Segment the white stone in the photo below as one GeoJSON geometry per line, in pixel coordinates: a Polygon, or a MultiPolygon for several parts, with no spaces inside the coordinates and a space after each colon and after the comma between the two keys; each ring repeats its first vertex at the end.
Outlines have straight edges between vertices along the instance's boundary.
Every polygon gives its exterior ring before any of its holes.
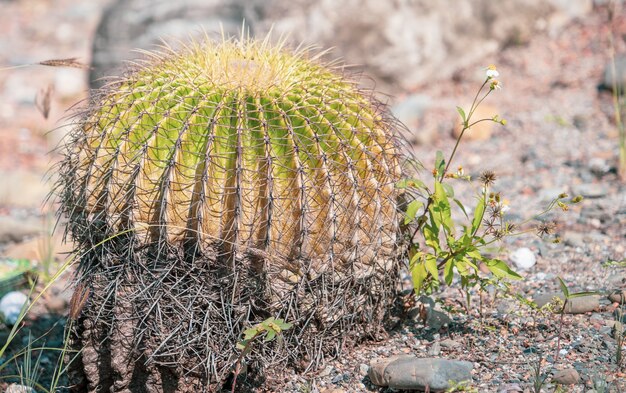
{"type": "Polygon", "coordinates": [[[526,247],[522,247],[517,249],[511,254],[509,258],[515,265],[518,269],[523,270],[527,270],[533,267],[536,263],[536,257],[532,250],[526,247]]]}
{"type": "Polygon", "coordinates": [[[0,302],[0,316],[7,325],[14,325],[17,321],[21,312],[23,307],[29,302],[28,296],[20,292],[12,291],[3,296],[0,302]]]}

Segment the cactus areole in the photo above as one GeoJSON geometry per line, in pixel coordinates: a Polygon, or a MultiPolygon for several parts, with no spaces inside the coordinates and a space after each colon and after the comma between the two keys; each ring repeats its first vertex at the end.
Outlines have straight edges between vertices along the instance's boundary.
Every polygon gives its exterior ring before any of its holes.
{"type": "Polygon", "coordinates": [[[325,355],[336,355],[343,344],[377,333],[394,299],[398,274],[399,245],[396,182],[402,177],[400,152],[393,131],[395,123],[383,106],[335,68],[325,66],[305,51],[292,53],[264,42],[245,40],[214,43],[193,43],[178,52],[156,53],[98,92],[80,115],[66,145],[57,189],[69,231],[82,255],[77,277],[80,298],[89,296],[75,326],[74,345],[84,349],[73,374],[79,374],[77,388],[86,391],[124,391],[132,386],[151,392],[150,386],[173,386],[175,391],[218,390],[232,370],[242,330],[272,315],[294,324],[282,340],[254,347],[249,363],[287,362],[306,369],[320,364],[325,355]]]}

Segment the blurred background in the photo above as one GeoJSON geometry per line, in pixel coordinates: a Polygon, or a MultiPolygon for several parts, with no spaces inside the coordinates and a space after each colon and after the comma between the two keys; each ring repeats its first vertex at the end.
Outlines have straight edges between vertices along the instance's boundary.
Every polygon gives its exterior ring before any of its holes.
{"type": "MultiPolygon", "coordinates": [[[[271,30],[274,41],[285,37],[289,46],[312,45],[321,49],[333,48],[326,59],[341,59],[348,72],[358,75],[363,86],[374,90],[408,128],[401,131],[429,172],[437,148],[449,153],[455,142],[456,105],[468,106],[483,79],[486,65],[497,64],[503,89],[490,96],[477,117],[490,117],[497,114],[509,121],[505,128],[489,124],[471,130],[456,163],[475,176],[485,169],[498,171],[500,189],[506,191],[512,217],[524,219],[560,192],[579,193],[591,200],[584,210],[572,212],[560,227],[563,238],[582,261],[623,260],[626,252],[626,196],[618,175],[619,135],[611,86],[626,83],[626,17],[622,2],[603,0],[345,0],[191,0],[171,1],[137,0],[0,0],[0,177],[0,277],[3,283],[22,269],[35,269],[49,275],[72,247],[62,242],[62,229],[55,229],[55,206],[44,203],[54,177],[55,148],[70,128],[68,117],[73,107],[89,96],[89,89],[102,86],[102,77],[122,73],[124,61],[142,57],[132,49],[155,49],[162,39],[175,47],[192,36],[240,36],[243,22],[249,35],[264,38],[271,30]],[[73,58],[89,67],[51,67],[36,64],[44,60],[73,58]],[[615,53],[616,77],[608,71],[615,53]]],[[[70,295],[65,282],[56,286],[39,311],[64,315],[70,295]]],[[[529,247],[545,258],[553,251],[527,237],[514,241],[529,247]]],[[[544,273],[557,268],[576,276],[575,268],[545,266],[544,273]]],[[[42,331],[57,323],[53,319],[42,331]]],[[[589,280],[602,279],[591,274],[589,280]]]]}

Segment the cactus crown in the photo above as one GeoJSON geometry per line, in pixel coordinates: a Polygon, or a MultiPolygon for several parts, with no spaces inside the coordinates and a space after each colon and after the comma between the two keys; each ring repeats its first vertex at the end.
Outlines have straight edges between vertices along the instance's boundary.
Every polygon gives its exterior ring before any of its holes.
{"type": "Polygon", "coordinates": [[[295,55],[262,43],[246,40],[207,44],[192,44],[180,53],[151,55],[154,59],[104,91],[83,119],[72,144],[73,154],[66,160],[65,209],[79,224],[71,230],[80,238],[83,231],[92,237],[96,223],[103,224],[109,234],[131,228],[143,243],[165,242],[172,244],[218,245],[227,252],[250,248],[282,258],[339,259],[372,263],[376,254],[391,255],[396,234],[394,183],[399,179],[400,170],[390,125],[380,107],[343,76],[306,58],[304,52],[295,55]]]}

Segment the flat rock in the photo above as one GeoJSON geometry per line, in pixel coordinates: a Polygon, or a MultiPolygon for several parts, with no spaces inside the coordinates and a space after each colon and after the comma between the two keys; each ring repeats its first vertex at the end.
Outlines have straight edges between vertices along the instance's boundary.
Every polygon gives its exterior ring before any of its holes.
{"type": "Polygon", "coordinates": [[[471,380],[471,373],[473,366],[472,362],[434,358],[419,358],[407,355],[375,360],[371,365],[368,374],[373,384],[380,386],[386,386],[395,389],[419,390],[444,391],[450,388],[454,384],[471,380]]]}
{"type": "Polygon", "coordinates": [[[23,220],[9,216],[0,216],[0,244],[14,242],[20,242],[29,237],[34,236],[42,232],[42,226],[33,220],[23,220]]]}
{"type": "MultiPolygon", "coordinates": [[[[599,309],[600,305],[599,301],[601,296],[595,295],[590,295],[588,296],[582,296],[569,299],[568,303],[564,310],[566,314],[578,314],[590,312],[599,309]]],[[[566,297],[561,293],[549,293],[537,295],[532,299],[537,305],[538,307],[542,307],[551,302],[556,297],[564,301],[566,297]]]]}
{"type": "Polygon", "coordinates": [[[573,368],[566,368],[568,369],[559,370],[555,372],[552,378],[552,382],[564,385],[573,385],[578,383],[580,379],[579,373],[573,368]]]}

